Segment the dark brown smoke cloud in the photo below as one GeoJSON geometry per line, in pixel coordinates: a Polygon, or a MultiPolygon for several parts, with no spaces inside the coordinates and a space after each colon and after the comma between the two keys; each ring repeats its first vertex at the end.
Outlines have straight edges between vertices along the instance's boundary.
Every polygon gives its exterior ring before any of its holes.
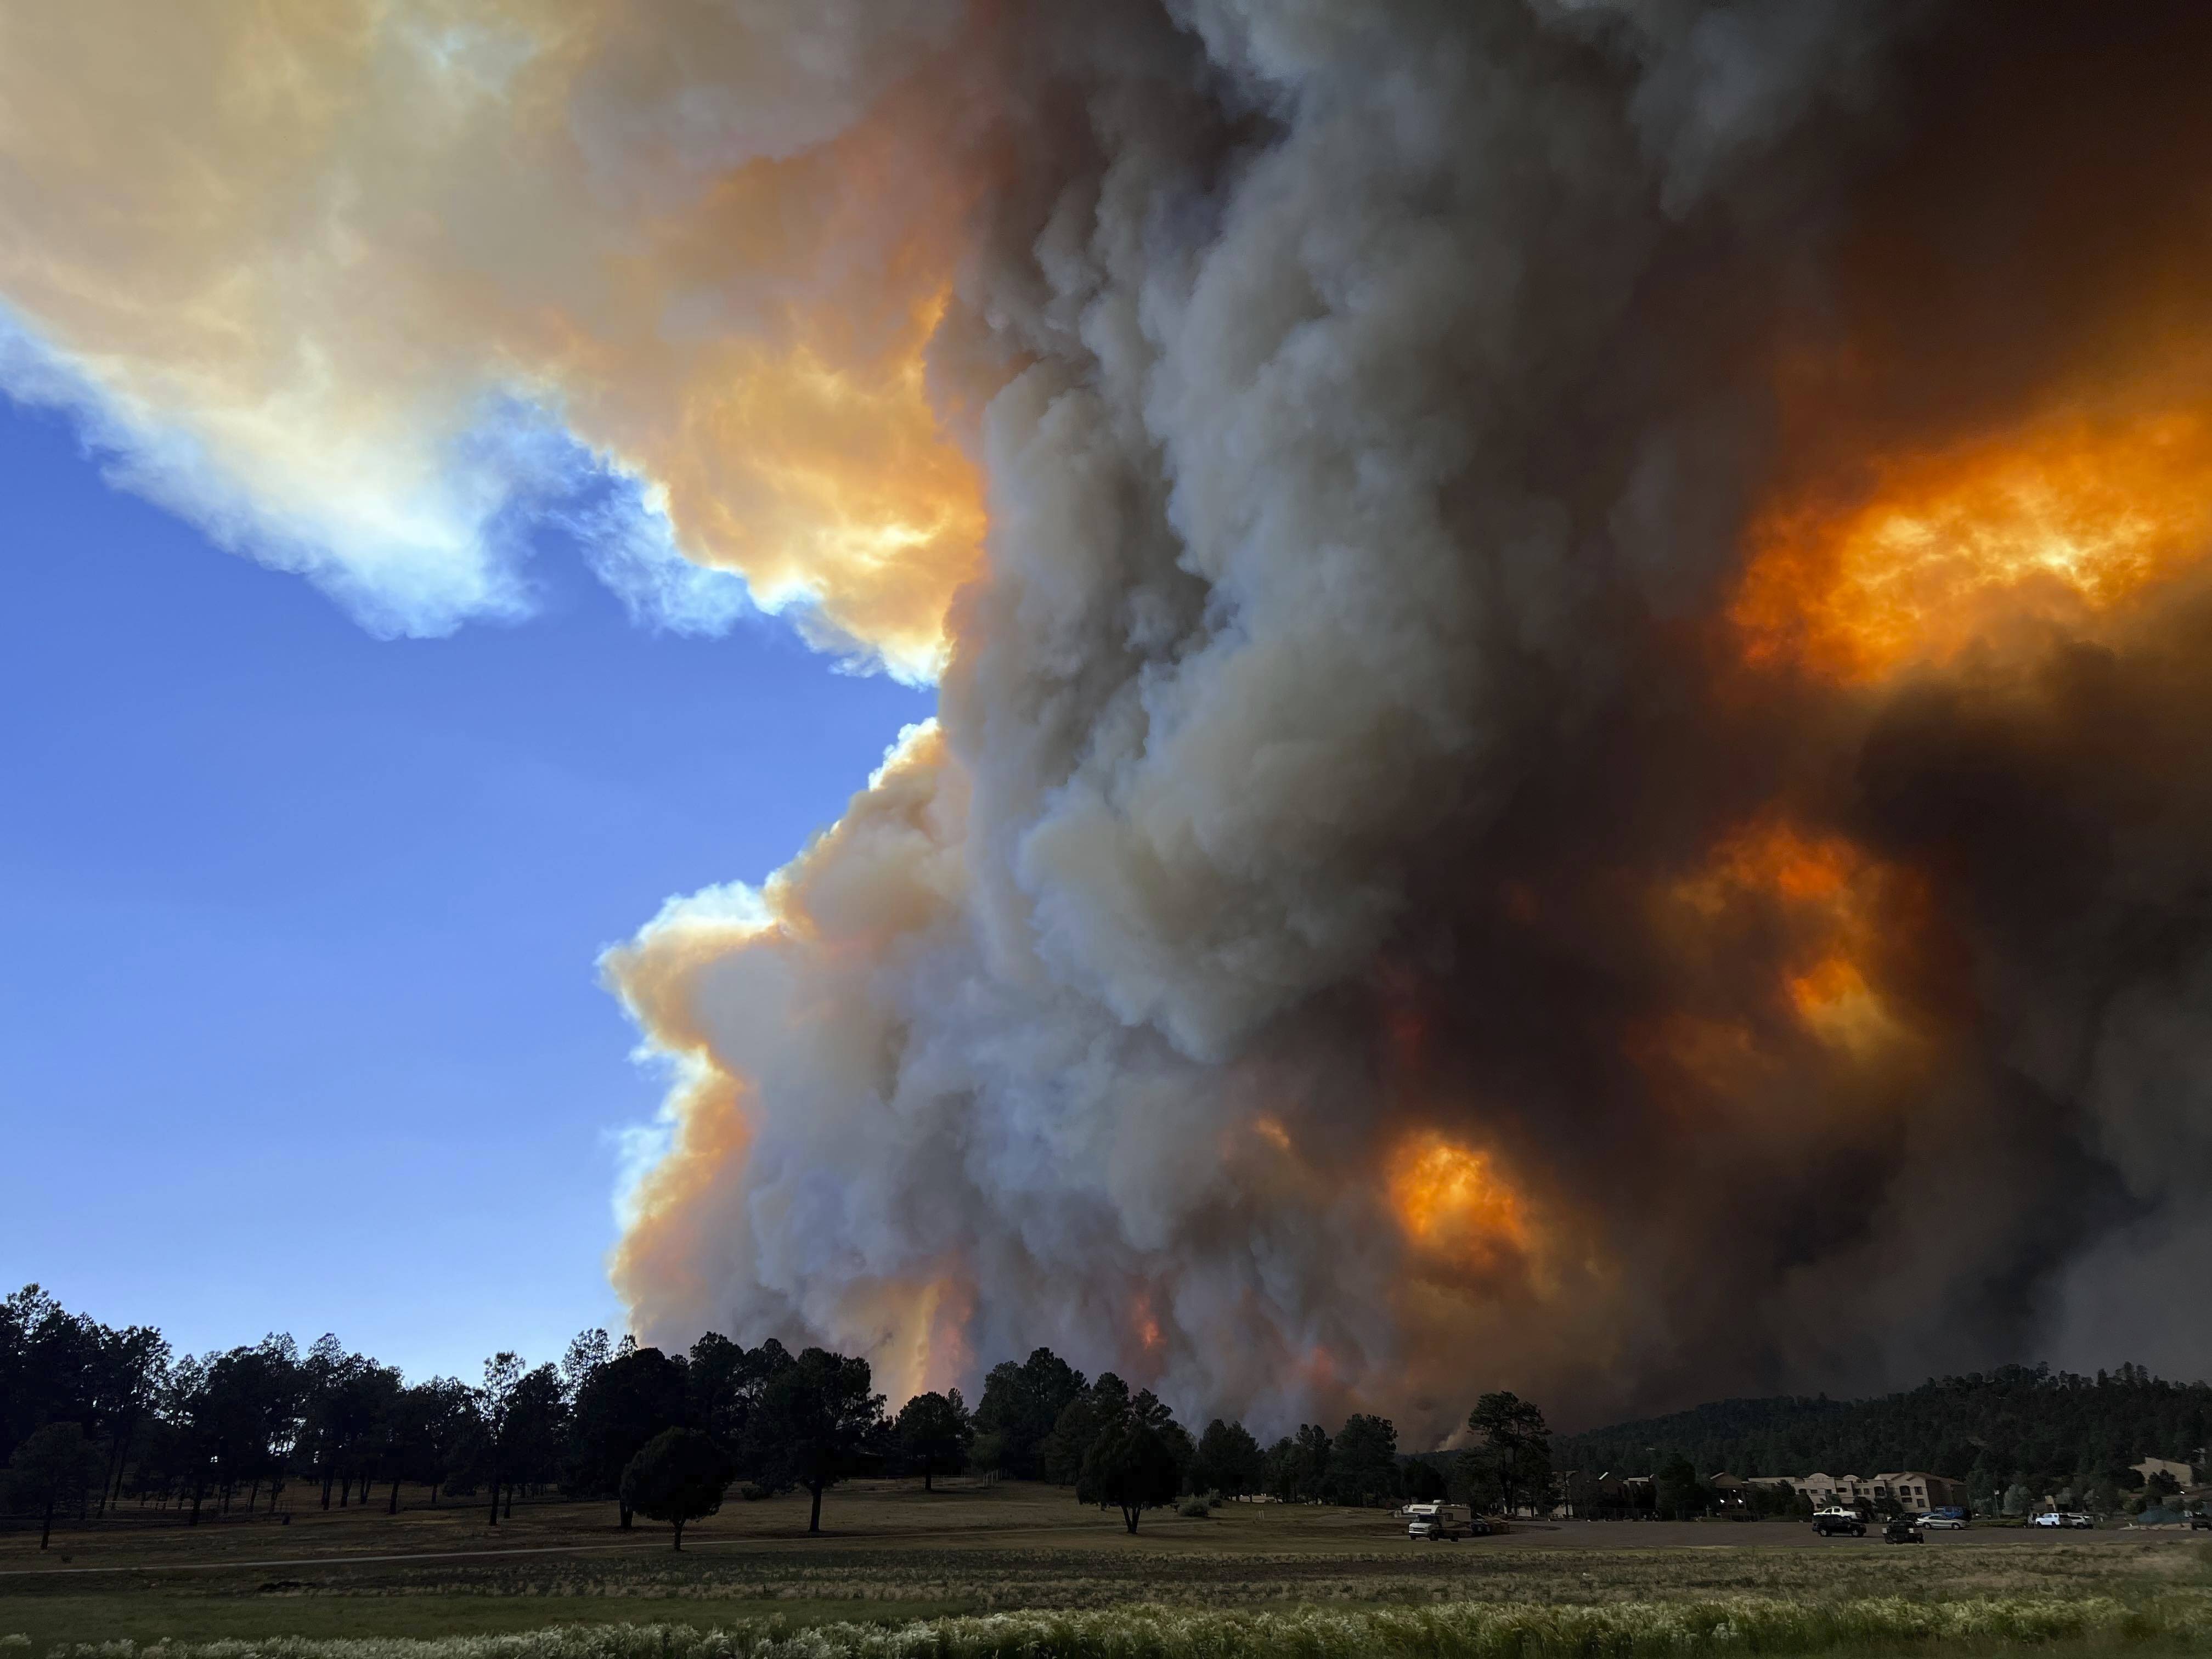
{"type": "Polygon", "coordinates": [[[991,15],[978,149],[1001,158],[938,344],[988,488],[988,573],[957,603],[941,717],[763,896],[678,903],[611,966],[649,1031],[696,1068],[617,1273],[647,1327],[673,1337],[708,1322],[862,1342],[916,1386],[1042,1342],[1161,1386],[1183,1407],[1279,1421],[1358,1402],[1441,1434],[1476,1387],[1510,1383],[1579,1419],[1748,1389],[1868,1389],[2026,1353],[2203,1371],[2212,1354],[2174,1298],[2212,1267],[2212,980],[2205,556],[2212,526],[2210,24],[2199,8],[1193,6],[991,15]]]}
{"type": "Polygon", "coordinates": [[[717,1322],[863,1342],[917,1385],[1043,1342],[1161,1386],[1184,1407],[1269,1421],[1358,1402],[1442,1433],[1475,1387],[1510,1382],[1580,1419],[1747,1389],[1868,1389],[2025,1353],[2204,1370],[2208,1340],[2173,1298],[2212,1267],[2212,958],[2209,958],[2204,557],[2212,530],[2212,143],[2202,88],[2212,32],[2198,8],[1801,6],[1233,7],[994,13],[979,147],[1004,157],[938,343],[989,492],[988,572],[957,605],[942,716],[744,917],[681,903],[612,961],[615,981],[714,1102],[678,1105],[673,1152],[648,1181],[617,1277],[656,1332],[717,1322]]]}
{"type": "Polygon", "coordinates": [[[40,349],[0,355],[10,386],[96,405],[148,487],[408,627],[517,603],[485,532],[520,484],[498,465],[442,460],[487,398],[522,398],[638,483],[657,536],[623,580],[681,612],[690,566],[736,571],[832,648],[942,685],[939,719],[904,735],[842,819],[768,881],[675,899],[606,969],[674,1078],[663,1146],[633,1191],[615,1276],[644,1335],[821,1340],[870,1352],[891,1392],[957,1381],[1038,1344],[1267,1429],[1359,1406],[1441,1437],[1480,1388],[1513,1386],[1571,1423],[1745,1389],[1863,1389],[2014,1357],[2212,1369],[2185,1297],[2212,1268],[2212,807],[2203,762],[2212,597],[2212,16],[2203,6],[1683,0],[1134,0],[636,8],[419,1],[179,38],[216,70],[166,79],[94,6],[0,25],[0,291],[40,349]],[[164,212],[80,210],[135,165],[164,212]]]}

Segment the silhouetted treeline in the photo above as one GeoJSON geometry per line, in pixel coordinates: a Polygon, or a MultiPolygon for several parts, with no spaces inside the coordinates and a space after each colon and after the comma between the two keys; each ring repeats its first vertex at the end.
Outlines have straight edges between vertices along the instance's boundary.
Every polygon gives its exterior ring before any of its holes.
{"type": "Polygon", "coordinates": [[[1967,1481],[1977,1500],[2023,1486],[2037,1492],[2142,1485],[2128,1466],[2148,1456],[2203,1464],[2212,1431],[2212,1386],[2166,1382],[2131,1364],[2088,1377],[2024,1365],[1935,1380],[1908,1391],[1859,1401],[1797,1397],[1723,1401],[1676,1413],[1562,1437],[1555,1449],[1563,1467],[1595,1473],[1651,1474],[1679,1457],[1705,1477],[1723,1470],[1741,1476],[1920,1469],[1967,1481]]]}
{"type": "Polygon", "coordinates": [[[547,1493],[612,1501],[627,1528],[639,1494],[677,1528],[705,1512],[696,1494],[741,1480],[744,1497],[805,1490],[817,1528],[824,1492],[857,1473],[919,1475],[926,1484],[967,1468],[1070,1486],[1079,1500],[1120,1510],[1133,1531],[1144,1509],[1190,1498],[1269,1494],[1285,1500],[1381,1505],[1425,1492],[1423,1471],[1407,1473],[1387,1419],[1354,1415],[1335,1435],[1310,1425],[1264,1449],[1242,1425],[1215,1419],[1195,1439],[1152,1394],[1107,1372],[1090,1380],[1044,1348],[993,1369],[972,1413],[957,1390],[917,1395],[890,1418],[862,1359],[811,1348],[794,1355],[772,1339],[752,1349],[711,1332],[684,1352],[666,1352],[592,1329],[577,1336],[559,1362],[529,1365],[511,1352],[491,1356],[476,1381],[437,1376],[419,1382],[325,1334],[304,1352],[286,1334],[225,1351],[179,1356],[155,1329],[106,1328],[30,1286],[0,1302],[0,1462],[13,1468],[6,1494],[14,1510],[70,1517],[112,1514],[120,1507],[172,1512],[197,1525],[204,1516],[375,1504],[396,1512],[403,1486],[418,1488],[430,1504],[476,1501],[496,1525],[518,1498],[547,1493]]]}
{"type": "MultiPolygon", "coordinates": [[[[750,1351],[717,1334],[673,1356],[593,1330],[578,1336],[561,1363],[529,1366],[511,1352],[491,1356],[476,1383],[443,1376],[409,1384],[398,1371],[325,1335],[302,1353],[289,1335],[198,1356],[176,1354],[156,1330],[107,1328],[29,1286],[0,1302],[0,1451],[10,1508],[69,1516],[109,1514],[122,1506],[176,1511],[195,1524],[205,1515],[273,1510],[283,1493],[326,1508],[374,1503],[396,1511],[403,1484],[428,1489],[428,1502],[477,1499],[495,1525],[518,1497],[549,1492],[615,1500],[624,1527],[632,1520],[623,1479],[647,1445],[672,1429],[696,1431],[696,1440],[674,1443],[678,1461],[702,1443],[757,1495],[802,1488],[811,1493],[816,1526],[823,1491],[860,1471],[939,1473],[963,1463],[969,1432],[958,1395],[923,1396],[895,1424],[885,1416],[866,1361],[810,1348],[794,1356],[772,1340],[750,1351]]],[[[685,1472],[655,1466],[652,1491],[682,1490],[685,1472]]]]}
{"type": "Polygon", "coordinates": [[[1263,1494],[1283,1501],[1388,1506],[1405,1497],[1429,1496],[1423,1473],[1409,1473],[1398,1450],[1395,1427],[1385,1418],[1355,1413],[1334,1437],[1322,1425],[1307,1424],[1265,1449],[1241,1423],[1213,1419],[1195,1440],[1148,1389],[1135,1392],[1111,1371],[1088,1380],[1048,1349],[1038,1348],[1024,1362],[1003,1362],[988,1373],[975,1415],[976,1461],[1015,1477],[1074,1486],[1081,1499],[1122,1508],[1133,1531],[1136,1512],[1124,1495],[1141,1489],[1146,1504],[1167,1504],[1178,1496],[1236,1498],[1263,1494]]]}
{"type": "Polygon", "coordinates": [[[825,1491],[859,1473],[919,1476],[926,1484],[966,1468],[1072,1486],[1079,1500],[1121,1510],[1133,1531],[1143,1509],[1188,1498],[1248,1497],[1369,1506],[1445,1495],[1505,1511],[1565,1501],[1579,1513],[1603,1513],[1598,1475],[1657,1475],[1645,1497],[1692,1512],[1709,1476],[1923,1469],[1966,1480],[1978,1503],[2025,1491],[2099,1491],[2143,1484],[2126,1466],[2148,1455],[2203,1464],[2212,1432],[2212,1387],[2166,1382],[2132,1364],[2091,1378],[2024,1366],[1939,1380],[1881,1400],[1743,1399],[1553,1440],[1539,1409],[1508,1393],[1485,1394],[1468,1418],[1467,1449],[1455,1454],[1401,1452],[1389,1419],[1356,1413],[1334,1433],[1311,1423],[1265,1447],[1239,1423],[1215,1419],[1194,1438],[1160,1400],[1108,1371],[1091,1380],[1045,1348],[992,1369],[972,1413],[957,1389],[918,1395],[890,1417],[864,1360],[811,1347],[794,1355],[772,1339],[752,1349],[710,1332],[684,1352],[665,1352],[593,1329],[578,1335],[557,1364],[494,1354],[478,1378],[416,1382],[325,1334],[302,1352],[289,1335],[203,1355],[177,1355],[156,1329],[110,1327],[64,1309],[34,1285],[0,1301],[0,1457],[9,1507],[52,1520],[135,1508],[201,1517],[299,1506],[399,1505],[402,1486],[419,1487],[429,1503],[477,1501],[495,1525],[517,1498],[553,1493],[612,1501],[627,1528],[638,1492],[677,1527],[706,1510],[682,1494],[741,1481],[745,1497],[805,1490],[817,1528],[825,1491]]]}

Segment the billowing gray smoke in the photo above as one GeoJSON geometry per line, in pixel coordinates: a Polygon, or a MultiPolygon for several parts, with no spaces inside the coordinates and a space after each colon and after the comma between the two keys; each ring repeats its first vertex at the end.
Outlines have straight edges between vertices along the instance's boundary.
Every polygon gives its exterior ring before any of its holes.
{"type": "Polygon", "coordinates": [[[954,1380],[1038,1343],[1152,1382],[1183,1407],[1267,1421],[1357,1401],[1441,1432],[1474,1388],[1509,1382],[1578,1415],[1752,1387],[1866,1387],[2036,1349],[2202,1370],[2212,1353],[2164,1298],[2212,1267],[2208,795],[2188,740],[2209,711],[2197,580],[2212,477],[2206,417],[2203,295],[2175,283],[2205,243],[2204,30],[2186,17],[1830,5],[1218,5],[994,11],[946,83],[981,191],[932,362],[988,488],[988,568],[956,603],[939,726],[910,735],[845,819],[767,887],[677,902],[611,969],[656,1042],[688,1060],[672,1153],[645,1184],[617,1275],[646,1330],[816,1336],[867,1347],[900,1387],[954,1380]]]}
{"type": "MultiPolygon", "coordinates": [[[[1513,1386],[1569,1420],[1732,1390],[1870,1387],[2022,1354],[2205,1370],[2212,1337],[2169,1300],[2212,1269],[2212,782],[2197,752],[2212,704],[2212,305],[2202,282],[2212,238],[2212,21],[2200,7],[1797,0],[1194,0],[627,8],[581,0],[554,8],[392,5],[293,47],[268,110],[355,109],[292,144],[209,114],[129,149],[160,167],[243,142],[313,214],[171,213],[147,259],[210,272],[194,305],[115,279],[107,245],[60,208],[76,163],[18,161],[0,204],[46,252],[0,274],[49,342],[139,428],[174,423],[260,502],[301,430],[416,479],[489,390],[527,400],[635,478],[668,548],[619,567],[644,609],[690,564],[734,569],[830,647],[942,684],[939,720],[905,734],[843,818],[769,881],[675,900],[607,968],[676,1077],[664,1152],[635,1188],[615,1277],[647,1338],[820,1340],[869,1352],[893,1395],[1043,1345],[1265,1429],[1358,1404],[1441,1435],[1480,1388],[1513,1386]],[[272,315],[320,355],[222,357],[272,315]],[[289,283],[224,284],[241,247],[289,283]]],[[[501,605],[479,532],[513,476],[453,484],[405,626],[501,605]]],[[[392,585],[301,489],[288,557],[348,595],[392,585]]]]}

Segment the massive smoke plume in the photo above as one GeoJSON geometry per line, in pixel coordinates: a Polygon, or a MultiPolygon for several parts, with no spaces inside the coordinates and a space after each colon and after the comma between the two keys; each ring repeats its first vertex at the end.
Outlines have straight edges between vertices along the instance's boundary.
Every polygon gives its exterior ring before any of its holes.
{"type": "Polygon", "coordinates": [[[1270,1427],[1355,1402],[1441,1434],[1479,1386],[1515,1385],[1574,1419],[1729,1389],[1867,1387],[2033,1351],[2203,1370],[2212,1338],[2175,1303],[2212,1269],[2212,18],[2201,7],[1590,0],[503,8],[422,3],[240,21],[212,80],[177,87],[74,9],[27,9],[0,36],[0,283],[28,330],[17,386],[86,403],[147,485],[403,627],[520,603],[494,529],[534,475],[471,437],[495,399],[533,410],[629,478],[669,553],[617,577],[682,607],[675,558],[738,572],[833,647],[941,683],[939,719],[905,734],[842,820],[766,883],[673,900],[607,969],[676,1079],[665,1153],[638,1184],[614,1274],[646,1336],[816,1339],[869,1352],[895,1395],[1038,1345],[1270,1427]],[[146,106],[107,127],[69,99],[151,77],[146,106]]]}

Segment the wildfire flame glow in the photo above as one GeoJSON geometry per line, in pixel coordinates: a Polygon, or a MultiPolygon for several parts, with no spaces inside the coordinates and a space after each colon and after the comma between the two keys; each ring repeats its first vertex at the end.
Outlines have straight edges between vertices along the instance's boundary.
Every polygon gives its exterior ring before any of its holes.
{"type": "Polygon", "coordinates": [[[1695,917],[1693,931],[1711,944],[1754,906],[1770,908],[1787,933],[1781,992],[1797,1021],[1808,1031],[1835,1047],[1863,1051],[1896,1034],[1896,1021],[1873,982],[1869,965],[1881,922],[1880,892],[1888,873],[1845,837],[1831,833],[1808,835],[1784,817],[1774,814],[1741,827],[1719,843],[1703,872],[1675,887],[1673,896],[1695,917]]]}
{"type": "Polygon", "coordinates": [[[1793,502],[1769,514],[1752,530],[1753,556],[1730,614],[1753,662],[1794,661],[1835,679],[1871,679],[1912,659],[1952,654],[2012,617],[2094,615],[2202,557],[2212,536],[2212,422],[2197,411],[2172,410],[2111,422],[2071,415],[2018,434],[1878,465],[1871,496],[1846,511],[1793,502]]]}
{"type": "Polygon", "coordinates": [[[1133,1310],[1132,1325],[1139,1344],[1147,1354],[1157,1354],[1164,1346],[1164,1336],[1149,1293],[1140,1293],[1136,1299],[1133,1310]]]}
{"type": "Polygon", "coordinates": [[[1425,1250],[1452,1256],[1493,1255],[1501,1245],[1523,1250],[1532,1234],[1521,1198],[1499,1175],[1489,1153],[1455,1143],[1433,1132],[1423,1132],[1401,1146],[1391,1162],[1388,1180],[1392,1206],[1409,1239],[1425,1250]]]}

